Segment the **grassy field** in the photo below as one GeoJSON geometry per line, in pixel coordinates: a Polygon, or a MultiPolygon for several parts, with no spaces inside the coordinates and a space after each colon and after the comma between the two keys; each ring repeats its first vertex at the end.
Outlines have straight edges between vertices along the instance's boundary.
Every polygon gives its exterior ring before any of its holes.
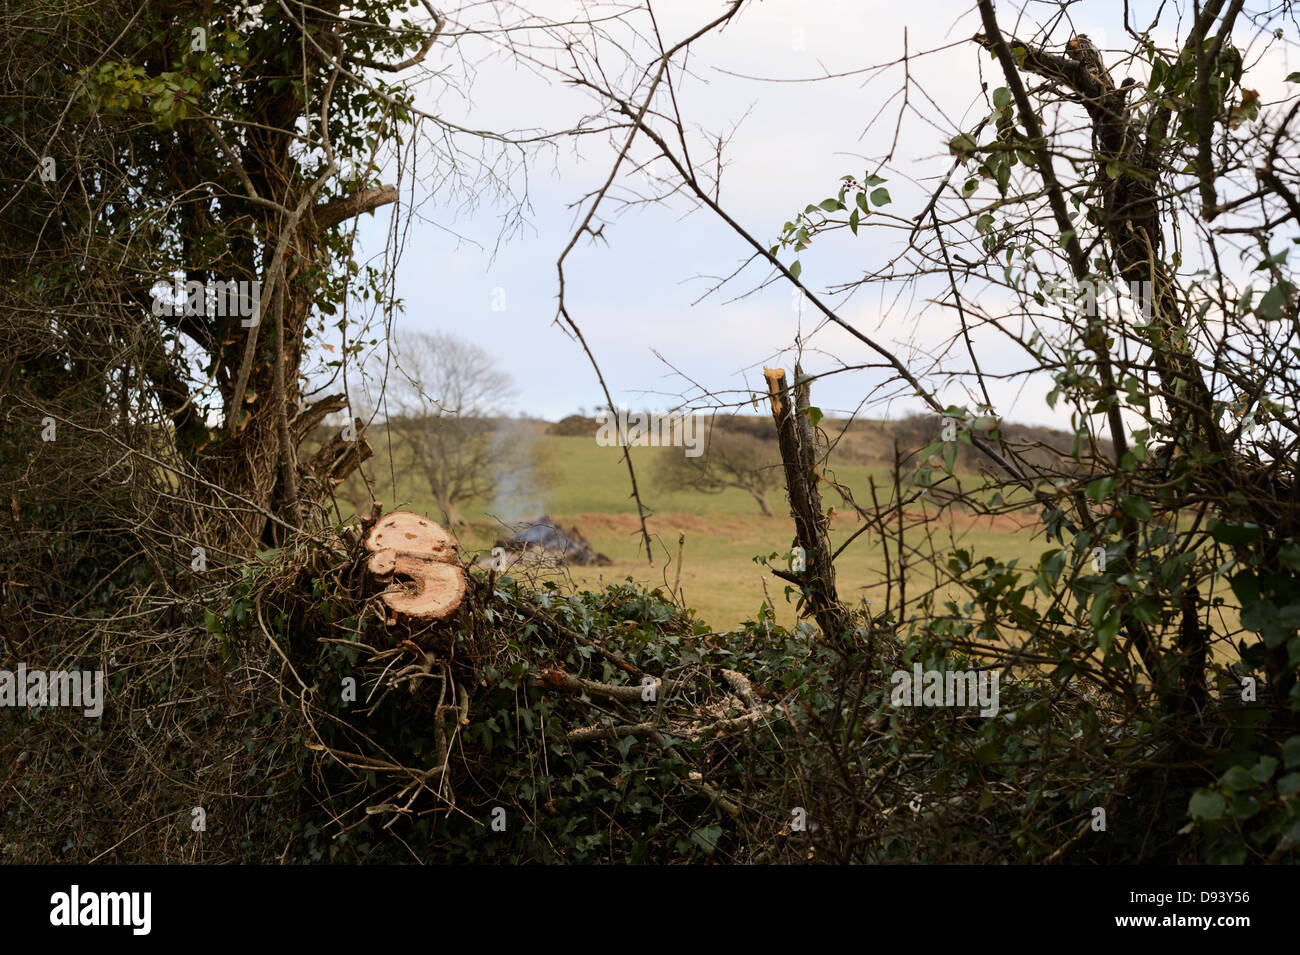
{"type": "MultiPolygon", "coordinates": [[[[749,494],[735,489],[714,495],[669,491],[657,485],[654,463],[657,455],[684,453],[680,448],[631,448],[643,501],[654,512],[648,523],[654,545],[651,564],[646,558],[621,448],[598,446],[593,438],[544,435],[545,422],[531,428],[540,466],[513,499],[470,500],[461,508],[471,527],[460,536],[468,557],[489,550],[495,537],[505,536],[501,522],[546,514],[565,526],[576,525],[595,548],[612,559],[612,567],[571,567],[567,574],[575,585],[594,588],[629,577],[651,585],[671,586],[679,579],[684,601],[715,629],[728,629],[757,615],[765,598],[772,602],[779,622],[791,626],[795,620],[794,604],[785,597],[786,584],[753,560],[757,555],[787,554],[793,541],[793,526],[780,488],[768,500],[777,517],[764,517],[749,494]],[[678,537],[683,537],[681,567],[677,567],[678,537]]],[[[907,543],[928,552],[927,533],[940,553],[962,546],[981,557],[1034,559],[1050,545],[1005,517],[995,520],[958,517],[909,529],[907,543]]],[[[381,433],[370,437],[377,451],[367,470],[376,478],[375,495],[389,508],[397,505],[438,518],[439,512],[427,485],[394,451],[392,465],[381,433]]],[[[837,560],[837,589],[846,603],[883,602],[884,569],[880,539],[869,532],[859,537],[837,560]]],[[[871,502],[869,482],[874,477],[882,502],[889,498],[890,479],[885,469],[851,465],[834,467],[836,479],[851,488],[859,504],[871,502]]],[[[843,506],[837,493],[824,491],[823,503],[836,509],[831,532],[835,547],[861,526],[856,514],[843,506]]],[[[920,573],[909,575],[909,588],[933,586],[934,580],[920,573]]],[[[918,507],[909,516],[919,522],[924,516],[918,507]]]]}

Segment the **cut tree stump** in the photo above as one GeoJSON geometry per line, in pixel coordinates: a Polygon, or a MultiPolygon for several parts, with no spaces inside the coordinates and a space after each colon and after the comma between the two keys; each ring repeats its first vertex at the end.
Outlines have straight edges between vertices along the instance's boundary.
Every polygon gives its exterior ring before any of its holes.
{"type": "Polygon", "coordinates": [[[448,619],[461,605],[467,592],[467,581],[457,553],[457,541],[438,524],[427,518],[409,511],[397,510],[379,519],[365,538],[365,548],[371,552],[367,568],[379,581],[391,584],[381,597],[389,610],[389,625],[401,619],[413,622],[434,622],[448,619]]]}

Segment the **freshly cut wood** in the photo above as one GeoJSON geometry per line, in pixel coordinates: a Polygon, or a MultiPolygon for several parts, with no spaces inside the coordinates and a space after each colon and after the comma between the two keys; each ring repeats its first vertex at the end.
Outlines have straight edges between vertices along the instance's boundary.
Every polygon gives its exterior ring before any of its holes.
{"type": "Polygon", "coordinates": [[[414,512],[397,510],[379,519],[366,537],[365,546],[371,553],[367,567],[379,580],[393,582],[381,597],[390,611],[389,622],[402,618],[418,622],[432,622],[448,618],[462,605],[467,589],[465,573],[459,562],[456,540],[438,524],[414,512]]]}

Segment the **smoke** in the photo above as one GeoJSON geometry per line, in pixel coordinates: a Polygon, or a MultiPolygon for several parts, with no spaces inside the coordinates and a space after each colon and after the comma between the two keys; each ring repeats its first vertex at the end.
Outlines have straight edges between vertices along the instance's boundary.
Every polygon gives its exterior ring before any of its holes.
{"type": "Polygon", "coordinates": [[[490,513],[507,524],[514,525],[537,518],[545,513],[545,502],[538,489],[534,464],[534,430],[527,421],[503,418],[497,423],[493,438],[495,446],[492,456],[495,488],[490,513]]]}

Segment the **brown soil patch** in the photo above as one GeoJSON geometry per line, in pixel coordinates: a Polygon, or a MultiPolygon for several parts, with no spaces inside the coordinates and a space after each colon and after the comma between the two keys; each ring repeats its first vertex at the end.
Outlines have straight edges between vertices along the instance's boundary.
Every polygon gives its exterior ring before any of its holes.
{"type": "MultiPolygon", "coordinates": [[[[685,531],[695,533],[731,534],[751,529],[756,521],[788,521],[788,518],[764,518],[757,514],[752,517],[735,515],[706,516],[682,512],[657,513],[647,519],[647,526],[652,534],[670,531],[685,531]]],[[[582,532],[593,527],[613,532],[637,533],[641,524],[636,514],[582,513],[563,517],[564,523],[576,525],[582,532]]]]}
{"type": "MultiPolygon", "coordinates": [[[[651,534],[672,531],[684,531],[695,533],[730,534],[752,530],[756,523],[792,524],[792,520],[783,514],[766,519],[760,515],[701,515],[683,512],[657,513],[646,520],[651,534]]],[[[931,521],[938,527],[961,533],[975,530],[1008,533],[1019,533],[1039,525],[1040,521],[1036,513],[979,515],[952,509],[938,516],[933,510],[927,512],[914,508],[907,508],[909,524],[915,526],[931,521]]],[[[592,528],[631,534],[639,531],[639,520],[635,514],[580,513],[563,517],[564,522],[575,525],[581,530],[592,528]]],[[[854,511],[836,509],[831,528],[841,527],[846,523],[856,527],[861,518],[854,511]]]]}

